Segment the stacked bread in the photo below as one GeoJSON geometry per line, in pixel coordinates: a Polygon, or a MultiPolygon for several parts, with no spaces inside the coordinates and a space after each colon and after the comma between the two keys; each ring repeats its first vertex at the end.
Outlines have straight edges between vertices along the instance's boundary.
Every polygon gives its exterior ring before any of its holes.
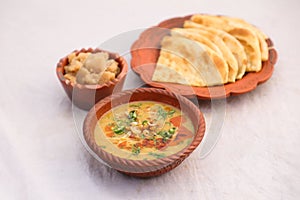
{"type": "Polygon", "coordinates": [[[268,46],[266,42],[267,36],[257,28],[241,19],[224,16],[200,15],[193,15],[190,19],[185,21],[182,28],[175,28],[171,29],[171,35],[165,36],[161,42],[161,49],[156,68],[152,78],[153,81],[177,83],[182,84],[202,87],[226,84],[243,78],[246,72],[257,72],[261,70],[262,66],[262,62],[268,60],[268,46]]]}

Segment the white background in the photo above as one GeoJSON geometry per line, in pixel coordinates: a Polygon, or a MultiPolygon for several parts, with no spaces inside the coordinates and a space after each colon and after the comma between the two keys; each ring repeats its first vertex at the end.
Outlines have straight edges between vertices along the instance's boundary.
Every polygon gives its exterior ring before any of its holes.
{"type": "MultiPolygon", "coordinates": [[[[33,0],[21,1],[12,0],[0,2],[0,61],[1,65],[0,92],[0,199],[65,199],[206,199],[228,200],[237,199],[282,199],[295,200],[300,198],[300,118],[299,39],[300,2],[296,0],[281,1],[277,0],[225,0],[221,1],[211,0],[201,0],[143,1],[139,0],[123,1],[112,0],[106,1],[81,1],[73,0],[63,1],[53,0],[49,1],[33,0]],[[127,177],[98,162],[86,151],[77,134],[72,115],[72,107],[57,79],[55,72],[56,64],[60,58],[74,50],[84,47],[96,47],[105,41],[123,32],[149,27],[171,17],[188,15],[194,13],[223,14],[242,18],[258,26],[273,39],[279,56],[273,76],[269,81],[250,93],[228,99],[226,105],[226,115],[221,138],[212,152],[204,159],[199,158],[200,151],[194,152],[185,162],[171,172],[159,177],[145,180],[127,177]]],[[[209,104],[202,102],[209,116],[209,104]]]]}

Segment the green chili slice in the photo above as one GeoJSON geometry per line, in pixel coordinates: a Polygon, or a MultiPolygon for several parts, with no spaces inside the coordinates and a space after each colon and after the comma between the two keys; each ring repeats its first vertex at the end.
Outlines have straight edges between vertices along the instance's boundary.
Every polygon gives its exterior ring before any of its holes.
{"type": "Polygon", "coordinates": [[[174,126],[173,128],[169,129],[169,131],[168,132],[173,135],[175,133],[176,129],[174,126]]]}
{"type": "Polygon", "coordinates": [[[134,155],[138,155],[139,154],[141,149],[139,148],[141,147],[136,147],[134,144],[132,147],[132,154],[134,155]]]}
{"type": "Polygon", "coordinates": [[[117,126],[113,128],[114,133],[119,134],[120,134],[124,133],[125,127],[123,126],[117,126]]]}
{"type": "Polygon", "coordinates": [[[136,110],[133,110],[129,112],[128,118],[135,121],[137,119],[137,115],[136,110]]]}

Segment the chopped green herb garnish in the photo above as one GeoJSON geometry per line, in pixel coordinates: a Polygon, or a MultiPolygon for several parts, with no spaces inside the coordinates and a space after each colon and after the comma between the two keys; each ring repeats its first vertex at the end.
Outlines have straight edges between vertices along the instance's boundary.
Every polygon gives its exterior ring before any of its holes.
{"type": "Polygon", "coordinates": [[[174,127],[170,129],[169,130],[168,132],[173,135],[175,132],[176,128],[174,127]]]}
{"type": "Polygon", "coordinates": [[[132,150],[132,154],[134,155],[138,155],[139,154],[141,149],[139,148],[141,147],[135,147],[137,146],[133,145],[132,150]]]}
{"type": "Polygon", "coordinates": [[[164,142],[165,142],[169,139],[172,138],[172,137],[175,132],[176,128],[174,127],[172,128],[167,131],[158,131],[160,132],[156,133],[162,137],[164,142]]]}
{"type": "Polygon", "coordinates": [[[130,104],[129,107],[138,107],[139,108],[142,104],[143,103],[139,103],[137,104],[130,104]]]}
{"type": "Polygon", "coordinates": [[[157,112],[158,118],[161,118],[166,119],[167,115],[167,112],[162,108],[160,106],[157,112]]]}
{"type": "Polygon", "coordinates": [[[168,137],[168,132],[166,131],[160,131],[156,134],[161,136],[164,137],[168,137]]]}
{"type": "Polygon", "coordinates": [[[123,126],[117,126],[113,128],[114,133],[119,134],[119,135],[123,133],[124,133],[125,127],[123,126]]]}
{"type": "Polygon", "coordinates": [[[133,110],[129,112],[128,117],[130,120],[136,121],[137,117],[137,115],[136,110],[133,110]]]}
{"type": "Polygon", "coordinates": [[[165,154],[161,154],[157,153],[149,152],[148,155],[152,156],[158,159],[166,157],[165,156],[165,154]]]}
{"type": "Polygon", "coordinates": [[[142,122],[142,125],[146,125],[148,122],[149,121],[145,120],[142,122]]]}
{"type": "Polygon", "coordinates": [[[173,110],[170,110],[168,113],[168,115],[172,115],[177,111],[173,110]]]}
{"type": "Polygon", "coordinates": [[[168,141],[166,140],[169,139],[171,135],[166,131],[161,131],[156,134],[160,135],[163,139],[163,143],[164,142],[168,141]]]}

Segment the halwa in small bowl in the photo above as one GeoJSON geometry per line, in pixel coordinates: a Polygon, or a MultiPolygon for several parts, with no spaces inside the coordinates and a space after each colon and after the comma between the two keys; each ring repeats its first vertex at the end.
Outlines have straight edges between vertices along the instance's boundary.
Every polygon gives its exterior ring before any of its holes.
{"type": "Polygon", "coordinates": [[[76,50],[61,59],[57,65],[56,72],[57,76],[67,95],[69,97],[73,104],[82,109],[88,110],[100,100],[110,95],[114,92],[118,92],[122,90],[128,69],[128,65],[125,59],[116,53],[114,53],[98,49],[86,49],[76,50]]]}
{"type": "Polygon", "coordinates": [[[140,88],[135,90],[130,90],[114,94],[98,102],[89,112],[85,119],[83,127],[84,138],[91,151],[97,155],[96,158],[101,160],[111,167],[125,174],[138,177],[146,177],[157,176],[172,170],[194,151],[203,139],[205,130],[205,120],[199,108],[186,98],[182,96],[161,89],[149,88],[140,88]]]}

